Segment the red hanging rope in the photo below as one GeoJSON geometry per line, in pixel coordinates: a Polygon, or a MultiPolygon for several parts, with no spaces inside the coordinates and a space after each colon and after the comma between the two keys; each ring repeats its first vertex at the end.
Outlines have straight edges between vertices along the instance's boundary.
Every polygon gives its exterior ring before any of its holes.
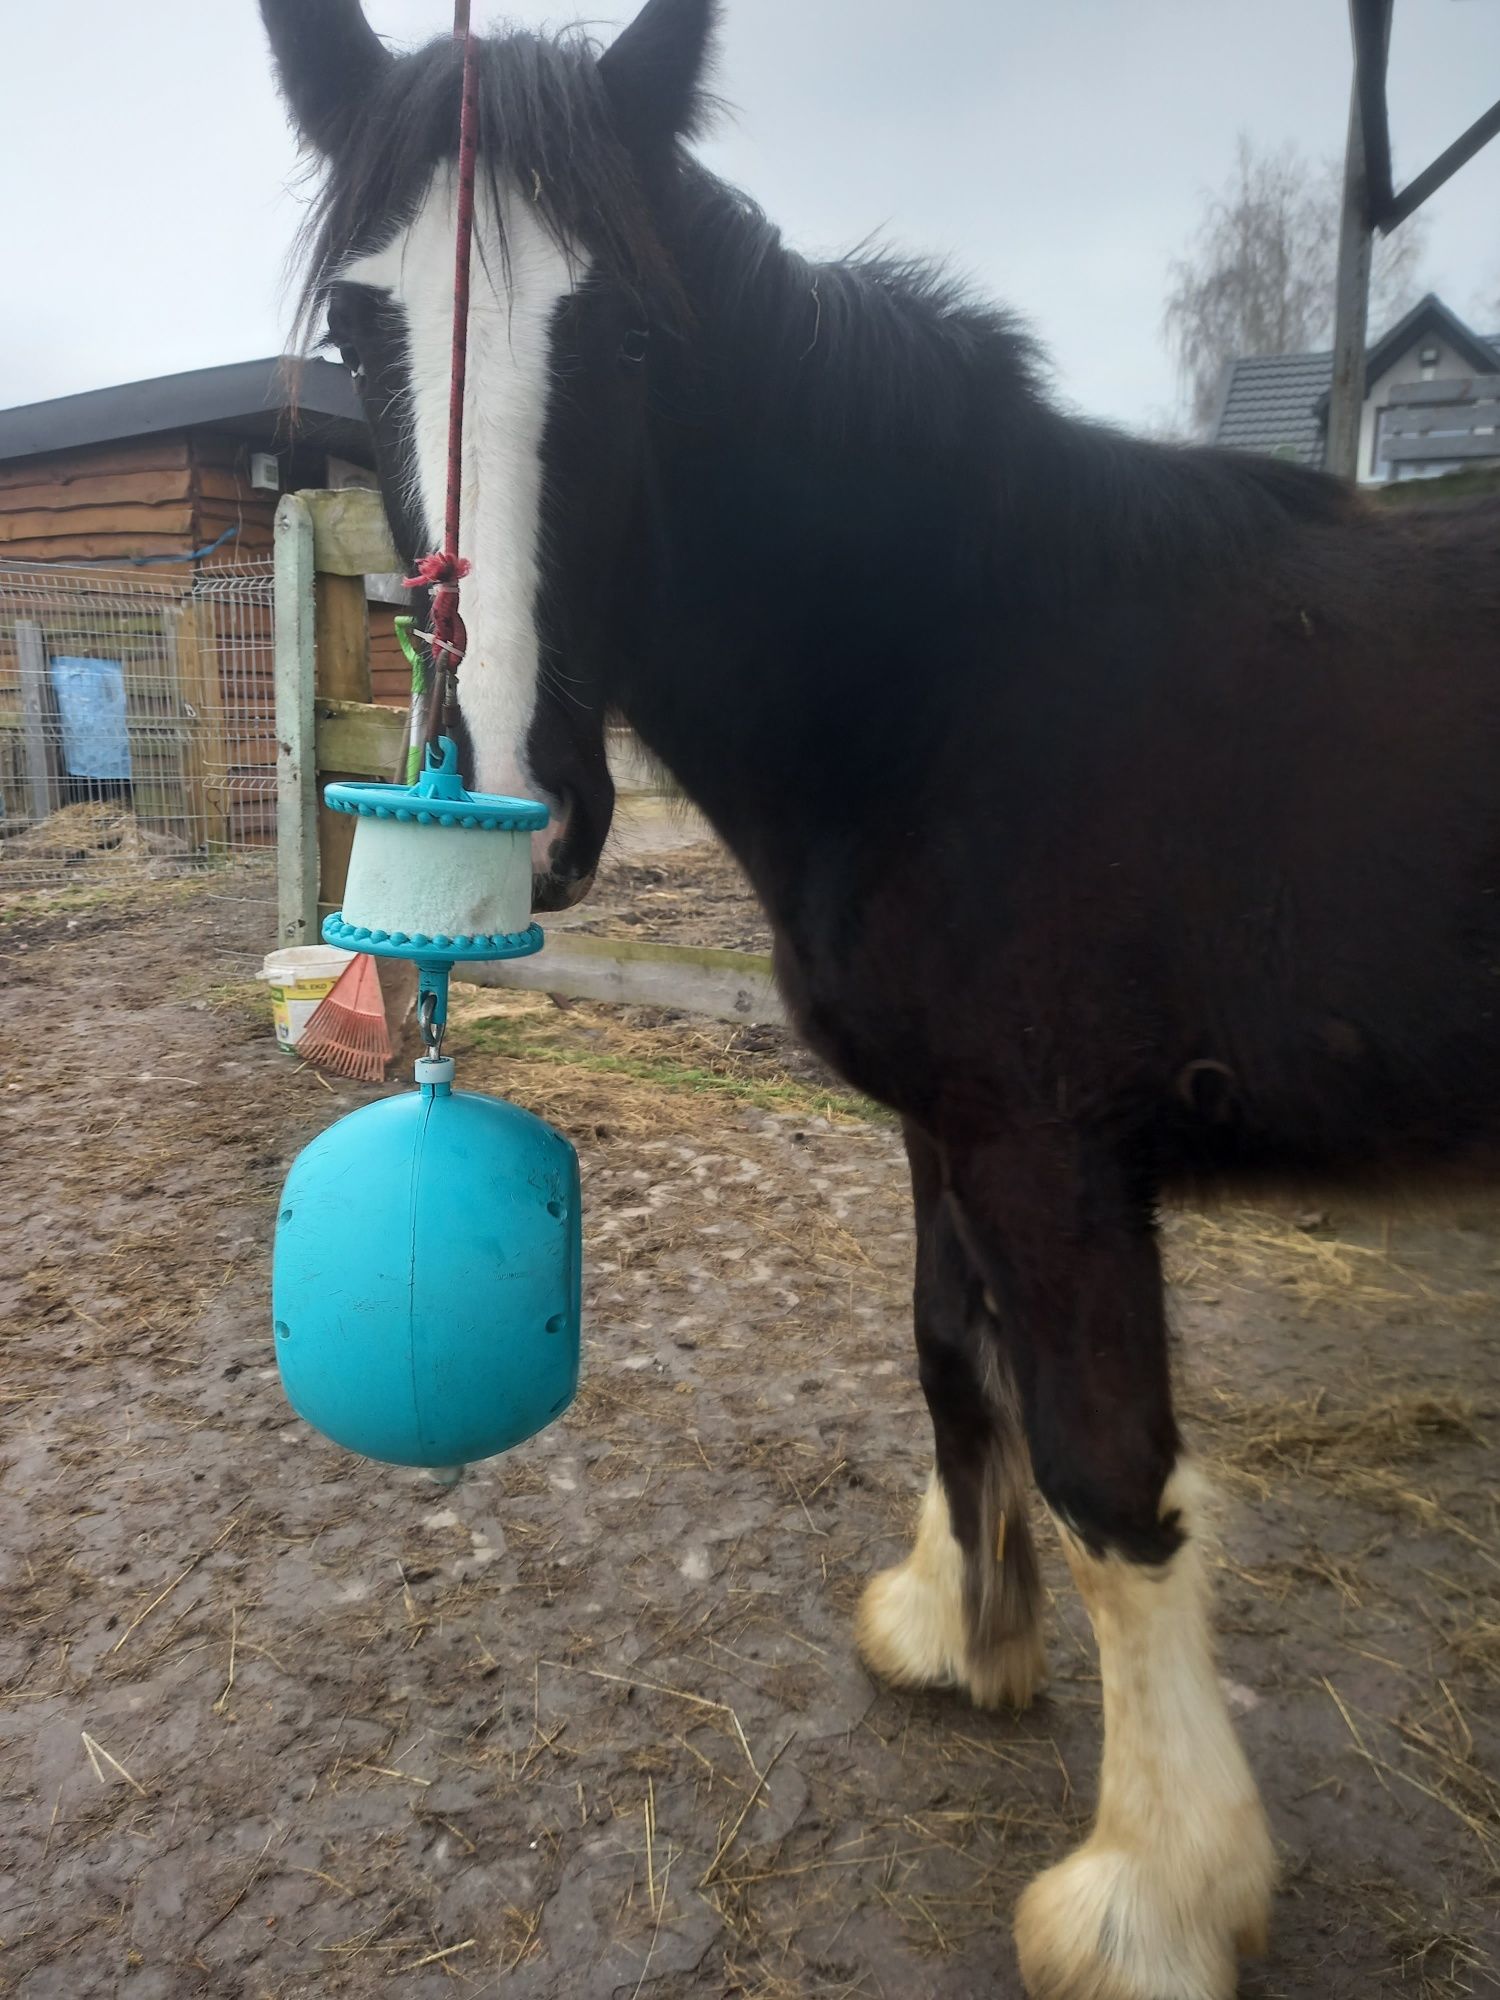
{"type": "Polygon", "coordinates": [[[414,575],[404,580],[408,588],[429,588],[432,600],[430,648],[435,675],[423,731],[424,743],[430,743],[453,724],[457,672],[466,650],[467,636],[459,611],[459,586],[472,567],[459,553],[461,514],[463,429],[477,149],[478,81],[475,39],[470,28],[470,0],[455,0],[454,38],[463,44],[462,95],[458,163],[457,218],[445,516],[442,548],[420,559],[414,575]]]}

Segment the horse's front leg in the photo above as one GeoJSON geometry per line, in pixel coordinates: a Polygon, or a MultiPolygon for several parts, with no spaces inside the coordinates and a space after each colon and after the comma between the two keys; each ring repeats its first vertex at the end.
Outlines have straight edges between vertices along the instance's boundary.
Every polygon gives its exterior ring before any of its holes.
{"type": "Polygon", "coordinates": [[[1053,1123],[1025,1136],[952,1151],[952,1188],[965,1242],[998,1305],[997,1325],[1016,1374],[1036,1479],[1055,1519],[1099,1644],[1105,1735],[1096,1821],[1085,1845],[1028,1887],[1017,1910],[1017,1939],[1024,1981],[1037,2000],[1229,2000],[1236,1990],[1236,1952],[1262,1946],[1275,1874],[1272,1844],[1256,1787],[1231,1725],[1214,1664],[1201,1480],[1182,1458],[1171,1405],[1162,1280],[1149,1193],[1131,1181],[1108,1147],[1053,1123]]]}
{"type": "Polygon", "coordinates": [[[1029,1472],[1012,1382],[984,1303],[983,1286],[960,1240],[935,1147],[914,1129],[907,1130],[917,1228],[914,1310],[920,1376],[934,1428],[935,1460],[912,1551],[902,1563],[873,1577],[861,1601],[858,1623],[859,1648],[871,1669],[898,1686],[959,1686],[980,1706],[1026,1705],[1044,1678],[1039,1575],[1028,1519],[1029,1472]]]}

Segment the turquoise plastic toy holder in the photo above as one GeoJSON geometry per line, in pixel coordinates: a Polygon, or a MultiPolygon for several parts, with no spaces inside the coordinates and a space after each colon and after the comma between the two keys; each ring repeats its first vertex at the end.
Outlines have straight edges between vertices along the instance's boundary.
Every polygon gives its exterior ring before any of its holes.
{"type": "Polygon", "coordinates": [[[501,1100],[453,1090],[453,1062],[440,1054],[453,964],[523,956],[542,948],[542,932],[530,921],[531,835],[547,826],[546,808],[531,802],[468,794],[458,776],[455,745],[446,738],[416,785],[332,785],[325,800],[358,820],[343,910],[322,926],[329,944],[417,963],[429,1058],[417,1063],[418,1090],[363,1106],[312,1141],[293,1164],[279,1203],[272,1284],[275,1349],[284,1389],[299,1415],[338,1444],[369,1457],[457,1476],[464,1464],[519,1445],[562,1413],[576,1392],[580,1355],[581,1211],[577,1157],[568,1141],[541,1120],[501,1100]]]}

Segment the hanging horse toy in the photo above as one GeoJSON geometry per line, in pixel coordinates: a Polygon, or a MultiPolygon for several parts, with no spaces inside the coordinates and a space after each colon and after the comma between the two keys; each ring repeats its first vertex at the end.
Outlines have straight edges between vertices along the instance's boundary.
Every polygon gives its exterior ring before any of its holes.
{"type": "Polygon", "coordinates": [[[273,1278],[274,1343],[284,1389],[298,1414],[337,1443],[376,1460],[426,1467],[452,1484],[468,1462],[515,1447],[559,1416],[575,1395],[579,1363],[581,1208],[576,1153],[558,1132],[512,1104],[453,1089],[455,1063],[443,1053],[452,966],[528,955],[542,948],[542,932],[530,919],[531,839],[549,820],[541,803],[469,794],[460,779],[454,737],[457,673],[465,647],[458,588],[469,567],[458,553],[477,94],[468,0],[459,0],[454,31],[464,48],[446,514],[443,550],[424,558],[407,586],[431,591],[431,691],[414,743],[425,749],[425,769],[408,785],[330,785],[325,803],[356,821],[343,910],[324,921],[324,940],[362,953],[413,960],[419,968],[418,1016],[426,1052],[416,1065],[416,1092],[364,1106],[319,1136],[294,1161],[279,1203],[273,1278]]]}

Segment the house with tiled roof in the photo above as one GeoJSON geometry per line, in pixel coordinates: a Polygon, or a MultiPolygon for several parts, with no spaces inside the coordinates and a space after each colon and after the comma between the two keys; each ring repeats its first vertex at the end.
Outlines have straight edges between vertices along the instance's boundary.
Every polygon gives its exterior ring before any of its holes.
{"type": "MultiPolygon", "coordinates": [[[[1478,335],[1430,293],[1368,350],[1358,478],[1367,485],[1430,476],[1487,464],[1500,465],[1500,335],[1478,335]]],[[[1240,358],[1227,368],[1212,441],[1233,449],[1287,457],[1317,468],[1325,463],[1326,422],[1333,367],[1332,351],[1240,358]]]]}

